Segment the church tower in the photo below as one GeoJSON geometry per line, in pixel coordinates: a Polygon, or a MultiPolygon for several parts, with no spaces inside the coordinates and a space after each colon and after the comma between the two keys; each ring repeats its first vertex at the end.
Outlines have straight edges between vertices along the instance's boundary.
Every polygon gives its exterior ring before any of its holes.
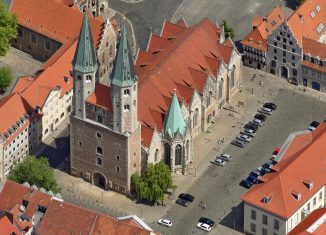
{"type": "Polygon", "coordinates": [[[94,43],[91,31],[87,14],[85,12],[82,25],[76,50],[74,58],[72,62],[73,67],[74,85],[73,108],[74,116],[83,119],[85,119],[86,112],[85,107],[85,101],[89,95],[93,93],[95,89],[96,74],[98,67],[98,61],[96,56],[96,52],[94,47],[94,43]]]}
{"type": "Polygon", "coordinates": [[[134,66],[132,57],[130,49],[128,45],[127,38],[127,33],[125,23],[123,23],[118,45],[117,53],[113,69],[111,76],[111,81],[113,113],[113,129],[119,133],[132,132],[137,128],[139,124],[137,118],[137,108],[138,104],[137,95],[138,90],[137,83],[137,77],[134,70],[134,66]]]}

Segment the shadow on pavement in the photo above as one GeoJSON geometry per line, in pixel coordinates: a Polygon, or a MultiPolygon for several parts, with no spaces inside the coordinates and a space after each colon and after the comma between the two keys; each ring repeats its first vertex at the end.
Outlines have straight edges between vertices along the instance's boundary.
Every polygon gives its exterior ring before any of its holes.
{"type": "Polygon", "coordinates": [[[242,202],[235,207],[232,207],[231,212],[224,217],[220,222],[220,224],[234,230],[241,232],[243,232],[243,211],[244,203],[242,202]]]}

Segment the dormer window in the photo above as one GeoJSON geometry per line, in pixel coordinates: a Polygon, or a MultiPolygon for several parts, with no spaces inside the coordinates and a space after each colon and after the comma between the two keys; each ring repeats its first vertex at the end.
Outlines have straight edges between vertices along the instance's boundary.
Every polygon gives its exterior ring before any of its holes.
{"type": "Polygon", "coordinates": [[[316,11],[319,12],[320,12],[320,8],[321,9],[319,4],[317,4],[316,7],[316,11]]]}
{"type": "Polygon", "coordinates": [[[307,180],[303,180],[304,185],[310,190],[312,189],[314,185],[312,181],[307,180]]]}
{"type": "Polygon", "coordinates": [[[310,11],[312,12],[310,14],[313,19],[315,16],[316,16],[314,11],[310,11]]]}
{"type": "Polygon", "coordinates": [[[316,28],[317,32],[320,33],[322,32],[324,28],[324,24],[322,22],[320,23],[319,24],[316,28]]]}
{"type": "Polygon", "coordinates": [[[300,201],[301,199],[301,193],[295,192],[297,191],[292,190],[291,193],[294,198],[296,201],[300,201]]]}
{"type": "Polygon", "coordinates": [[[269,204],[272,198],[271,196],[264,196],[262,200],[263,203],[268,204],[269,204]]]}

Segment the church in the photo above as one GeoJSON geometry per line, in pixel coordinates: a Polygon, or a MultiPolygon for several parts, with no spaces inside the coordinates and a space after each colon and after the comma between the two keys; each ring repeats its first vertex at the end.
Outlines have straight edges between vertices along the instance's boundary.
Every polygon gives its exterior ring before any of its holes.
{"type": "Polygon", "coordinates": [[[225,38],[224,29],[206,19],[195,25],[189,27],[183,19],[176,23],[164,22],[161,35],[152,34],[146,51],[139,51],[134,61],[127,41],[128,37],[125,23],[120,27],[116,55],[114,62],[109,84],[105,85],[100,82],[98,75],[99,62],[95,52],[88,16],[85,14],[80,32],[79,40],[74,58],[72,62],[74,82],[73,111],[70,118],[71,174],[107,190],[112,190],[124,194],[130,194],[130,178],[133,173],[141,173],[149,163],[165,162],[174,174],[187,174],[192,167],[195,160],[193,148],[193,140],[202,131],[206,131],[223,106],[228,103],[239,88],[241,75],[241,56],[230,39],[225,38]]]}

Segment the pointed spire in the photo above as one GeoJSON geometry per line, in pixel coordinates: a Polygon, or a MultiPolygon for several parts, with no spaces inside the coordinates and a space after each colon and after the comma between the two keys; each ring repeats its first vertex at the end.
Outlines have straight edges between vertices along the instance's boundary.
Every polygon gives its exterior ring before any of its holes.
{"type": "Polygon", "coordinates": [[[94,46],[94,43],[90,26],[87,14],[86,12],[84,15],[82,26],[80,32],[78,43],[73,61],[72,62],[74,70],[85,73],[91,73],[96,71],[98,67],[98,63],[94,46]]]}
{"type": "Polygon", "coordinates": [[[165,118],[164,125],[164,132],[169,134],[170,135],[174,138],[178,132],[182,135],[184,136],[185,133],[187,128],[185,121],[182,114],[181,108],[178,101],[176,93],[176,91],[174,91],[174,93],[171,104],[168,112],[165,118]]]}
{"type": "Polygon", "coordinates": [[[113,69],[111,76],[111,80],[112,84],[123,87],[126,86],[130,86],[134,84],[134,83],[137,79],[134,70],[134,65],[130,49],[128,45],[127,36],[127,32],[125,22],[124,20],[122,23],[122,29],[120,35],[119,43],[113,69]]]}

